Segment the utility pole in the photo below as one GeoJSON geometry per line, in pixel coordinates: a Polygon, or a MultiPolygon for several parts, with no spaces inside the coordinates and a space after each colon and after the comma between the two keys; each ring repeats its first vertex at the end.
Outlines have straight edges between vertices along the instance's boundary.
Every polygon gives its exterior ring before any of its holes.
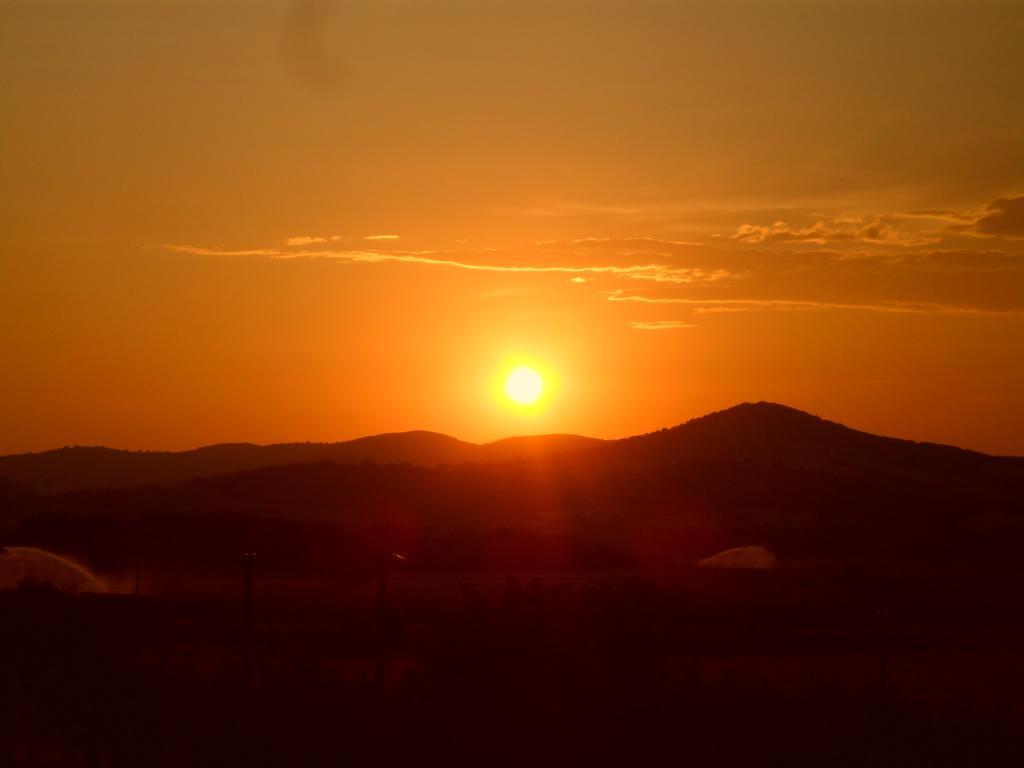
{"type": "Polygon", "coordinates": [[[134,536],[135,564],[134,593],[137,598],[140,592],[140,576],[142,553],[142,543],[141,520],[136,520],[134,524],[134,536]]]}
{"type": "Polygon", "coordinates": [[[395,553],[388,553],[381,556],[378,562],[378,584],[377,607],[376,638],[377,651],[375,663],[375,672],[374,679],[376,688],[379,693],[383,693],[387,642],[387,572],[388,564],[393,560],[403,562],[406,558],[402,555],[395,553]]]}
{"type": "Polygon", "coordinates": [[[884,603],[877,610],[877,632],[878,654],[878,689],[880,697],[884,702],[887,693],[888,671],[887,647],[888,643],[890,610],[884,603]]]}
{"type": "Polygon", "coordinates": [[[244,685],[248,688],[251,682],[252,632],[253,573],[255,557],[255,552],[246,552],[242,554],[243,568],[243,628],[242,647],[243,679],[244,685]]]}

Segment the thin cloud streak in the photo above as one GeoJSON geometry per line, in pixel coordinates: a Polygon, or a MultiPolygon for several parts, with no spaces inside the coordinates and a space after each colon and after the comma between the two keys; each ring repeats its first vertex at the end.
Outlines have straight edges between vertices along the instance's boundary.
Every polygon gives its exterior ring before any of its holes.
{"type": "MultiPolygon", "coordinates": [[[[312,248],[290,247],[240,249],[174,244],[148,246],[188,254],[227,258],[237,257],[336,261],[345,264],[399,264],[502,275],[559,275],[567,283],[582,286],[602,279],[610,290],[596,293],[610,301],[676,305],[689,308],[691,315],[734,312],[773,311],[850,311],[905,315],[1024,317],[1024,306],[1012,296],[1021,257],[999,251],[939,251],[866,254],[808,252],[788,255],[717,251],[680,256],[652,253],[642,255],[604,250],[610,246],[679,247],[687,243],[634,236],[630,238],[583,238],[567,241],[538,241],[522,249],[434,250],[400,250],[396,248],[312,248]],[[696,294],[691,298],[629,290],[625,284],[639,281],[651,284],[711,288],[731,290],[722,298],[696,294]],[[976,275],[930,290],[932,294],[880,300],[870,294],[890,293],[892,284],[904,284],[909,292],[917,286],[933,286],[937,272],[972,272],[976,275]],[[758,298],[781,293],[779,281],[785,275],[799,275],[804,299],[758,298]],[[1002,297],[1001,301],[978,300],[977,282],[996,272],[1007,273],[986,295],[1002,297]],[[844,281],[857,285],[858,296],[834,296],[836,273],[844,276],[844,281]],[[931,274],[918,280],[908,270],[931,274]],[[829,297],[816,298],[816,293],[826,291],[829,297]],[[689,265],[677,266],[684,257],[689,265]]],[[[292,240],[305,242],[317,236],[300,236],[292,240]]]]}
{"type": "Polygon", "coordinates": [[[659,330],[686,329],[699,327],[698,325],[681,321],[673,321],[635,321],[629,323],[630,327],[639,330],[659,330]]]}
{"type": "Polygon", "coordinates": [[[285,245],[293,247],[301,247],[314,244],[319,244],[338,241],[342,239],[339,235],[324,236],[302,235],[288,238],[285,241],[285,245]]]}
{"type": "Polygon", "coordinates": [[[932,233],[908,231],[902,228],[898,217],[878,217],[868,220],[858,217],[837,217],[817,221],[807,227],[796,227],[785,221],[776,221],[770,225],[743,224],[730,236],[731,240],[747,244],[759,245],[780,244],[804,244],[821,245],[851,243],[910,247],[934,244],[942,238],[932,233]]]}
{"type": "Polygon", "coordinates": [[[1024,195],[1014,197],[1002,198],[992,201],[970,224],[962,225],[953,225],[949,227],[950,231],[981,237],[1016,239],[1024,239],[1024,195]]]}
{"type": "Polygon", "coordinates": [[[142,246],[146,248],[162,249],[184,254],[193,255],[219,257],[253,257],[276,258],[287,258],[292,254],[278,249],[224,249],[215,247],[167,244],[159,244],[142,246]]]}
{"type": "Polygon", "coordinates": [[[773,310],[792,311],[796,310],[825,311],[862,311],[898,314],[996,316],[1009,317],[1024,317],[1024,309],[997,310],[969,306],[922,302],[886,302],[870,303],[836,302],[811,300],[761,299],[694,299],[674,297],[651,297],[633,294],[627,294],[620,290],[609,292],[607,299],[612,302],[631,302],[649,304],[668,304],[692,307],[695,314],[722,312],[773,310]]]}
{"type": "Polygon", "coordinates": [[[316,250],[288,251],[268,249],[229,250],[204,246],[164,244],[157,247],[188,254],[227,257],[247,257],[256,256],[274,259],[326,259],[352,263],[398,263],[444,267],[472,271],[499,273],[591,275],[604,275],[662,283],[687,284],[719,282],[731,275],[727,270],[705,270],[698,268],[677,268],[655,263],[622,266],[614,265],[573,266],[565,265],[518,265],[482,264],[442,257],[447,252],[439,251],[316,250]]]}

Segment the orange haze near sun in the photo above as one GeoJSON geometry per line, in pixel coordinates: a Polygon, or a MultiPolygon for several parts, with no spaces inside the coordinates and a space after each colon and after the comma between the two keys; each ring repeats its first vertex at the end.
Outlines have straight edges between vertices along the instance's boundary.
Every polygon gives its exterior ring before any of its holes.
{"type": "Polygon", "coordinates": [[[330,441],[389,431],[429,429],[480,442],[515,434],[559,432],[615,437],[658,429],[749,399],[781,402],[867,431],[1024,455],[1024,98],[1024,12],[1019,4],[966,0],[932,3],[555,0],[518,2],[245,2],[9,0],[0,6],[4,124],[0,269],[0,454],[80,444],[172,450],[223,441],[330,441]],[[543,390],[533,402],[529,381],[510,399],[504,378],[519,363],[539,372],[543,390]]]}

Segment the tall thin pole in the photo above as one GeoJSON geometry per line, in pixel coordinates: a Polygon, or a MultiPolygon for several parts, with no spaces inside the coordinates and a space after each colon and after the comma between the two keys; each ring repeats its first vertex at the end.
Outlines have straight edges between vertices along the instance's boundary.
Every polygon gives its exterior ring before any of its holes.
{"type": "Polygon", "coordinates": [[[382,554],[378,562],[378,583],[376,636],[377,652],[375,667],[375,684],[378,691],[382,693],[384,688],[384,678],[388,636],[387,627],[387,575],[388,565],[391,561],[402,562],[406,560],[405,556],[394,552],[382,554]]]}
{"type": "Polygon", "coordinates": [[[137,519],[134,525],[135,563],[134,594],[138,596],[140,592],[140,576],[142,553],[142,544],[141,521],[137,519]]]}
{"type": "Polygon", "coordinates": [[[878,686],[880,698],[884,701],[887,693],[888,675],[887,652],[889,613],[889,609],[883,604],[878,610],[878,661],[879,665],[878,672],[878,686]]]}
{"type": "Polygon", "coordinates": [[[383,691],[384,683],[386,632],[387,571],[388,555],[380,557],[378,572],[377,616],[376,635],[377,653],[375,667],[375,685],[378,691],[383,691]]]}
{"type": "Polygon", "coordinates": [[[255,557],[255,552],[245,552],[243,556],[243,584],[244,588],[243,607],[243,631],[242,646],[243,680],[247,687],[251,681],[252,629],[253,570],[255,557]]]}

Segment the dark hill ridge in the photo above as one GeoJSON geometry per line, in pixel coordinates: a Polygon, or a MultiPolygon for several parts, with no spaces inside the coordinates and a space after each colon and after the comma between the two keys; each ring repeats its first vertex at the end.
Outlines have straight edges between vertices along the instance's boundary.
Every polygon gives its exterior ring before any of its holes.
{"type": "Polygon", "coordinates": [[[271,467],[327,461],[342,464],[376,463],[433,466],[517,461],[550,462],[610,469],[662,468],[684,461],[743,461],[794,468],[903,479],[982,490],[1024,485],[1024,459],[992,456],[953,447],[875,436],[779,404],[746,403],[652,433],[610,441],[572,435],[516,437],[478,445],[437,433],[421,431],[377,435],[339,443],[221,444],[181,452],[125,451],[106,448],[78,447],[0,457],[0,478],[46,492],[159,483],[179,483],[195,478],[271,467]]]}
{"type": "Polygon", "coordinates": [[[512,437],[481,445],[476,460],[490,462],[501,462],[515,460],[542,460],[564,455],[585,452],[603,445],[607,445],[609,441],[575,435],[552,434],[548,435],[512,437]]]}
{"type": "Polygon", "coordinates": [[[368,562],[382,549],[405,552],[418,568],[446,570],[503,568],[660,567],[754,542],[770,548],[784,559],[923,558],[937,560],[989,558],[1017,561],[1024,534],[1024,459],[990,456],[949,447],[874,436],[782,406],[758,403],[737,406],[658,432],[611,442],[565,435],[516,438],[479,446],[429,432],[382,435],[344,443],[266,446],[224,445],[180,453],[135,454],[101,449],[72,449],[0,460],[39,461],[50,482],[90,478],[87,463],[70,464],[79,474],[59,474],[47,462],[54,456],[105,460],[103,477],[135,480],[135,486],[39,494],[22,484],[0,483],[0,533],[9,542],[71,554],[112,572],[131,567],[138,551],[155,567],[222,570],[243,550],[264,552],[266,565],[282,573],[327,572],[343,563],[368,562]],[[260,462],[261,466],[230,470],[231,463],[260,462]],[[140,484],[146,471],[166,482],[140,484]],[[190,479],[169,483],[186,472],[190,479]]]}
{"type": "Polygon", "coordinates": [[[612,442],[604,449],[617,466],[649,467],[669,461],[712,460],[743,461],[782,465],[790,468],[820,470],[946,484],[953,483],[980,486],[1010,482],[1019,486],[1024,479],[1024,458],[994,456],[955,447],[879,436],[847,427],[787,406],[765,402],[745,403],[692,420],[678,426],[612,442]]]}
{"type": "Polygon", "coordinates": [[[359,463],[366,460],[382,463],[413,463],[422,464],[461,463],[467,461],[475,446],[441,434],[426,432],[410,432],[398,434],[385,434],[339,443],[300,443],[259,445],[247,443],[224,443],[179,452],[161,451],[131,451],[97,447],[67,447],[49,451],[0,457],[0,477],[49,492],[155,483],[174,483],[200,477],[268,467],[329,460],[339,463],[359,463]]]}
{"type": "Polygon", "coordinates": [[[183,451],[134,451],[76,446],[41,452],[0,456],[0,477],[15,483],[48,492],[161,483],[177,483],[196,478],[270,467],[329,461],[340,464],[357,464],[368,461],[380,464],[411,464],[428,467],[449,464],[502,462],[521,459],[541,459],[602,444],[602,440],[572,435],[554,435],[509,438],[480,446],[435,432],[411,431],[370,436],[340,443],[289,443],[265,445],[246,443],[225,443],[183,451]]]}

